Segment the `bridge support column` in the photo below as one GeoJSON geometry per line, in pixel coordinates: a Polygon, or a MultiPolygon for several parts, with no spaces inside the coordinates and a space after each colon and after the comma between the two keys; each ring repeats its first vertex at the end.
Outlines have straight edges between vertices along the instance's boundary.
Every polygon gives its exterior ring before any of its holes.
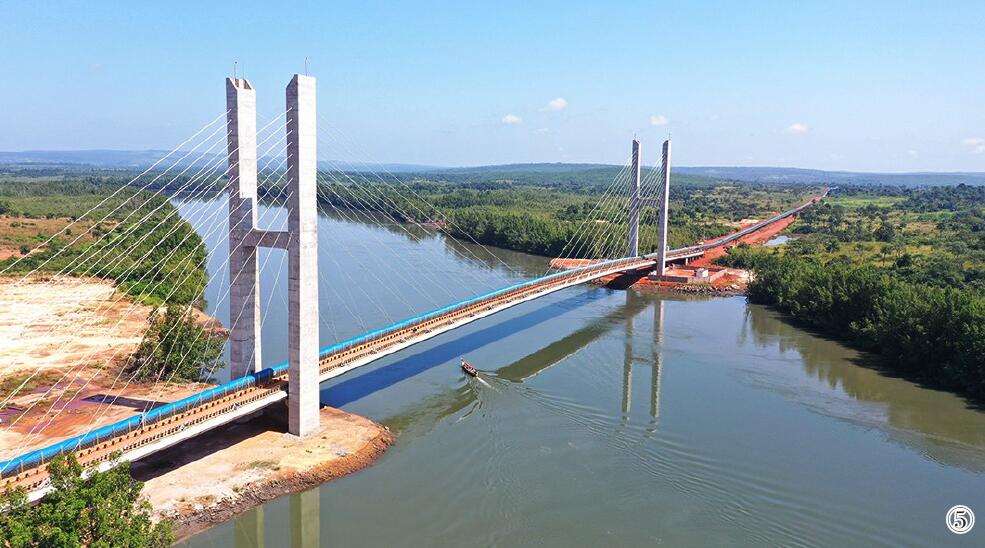
{"type": "Polygon", "coordinates": [[[663,180],[661,186],[658,232],[658,244],[657,273],[662,276],[666,273],[667,236],[668,228],[669,196],[670,177],[671,167],[671,142],[668,138],[663,145],[662,158],[663,180]]]}
{"type": "Polygon", "coordinates": [[[627,257],[634,257],[639,255],[639,228],[641,201],[640,199],[641,161],[641,149],[639,141],[634,139],[632,143],[632,161],[629,202],[628,233],[628,244],[627,257]]]}
{"type": "Polygon", "coordinates": [[[289,432],[300,437],[319,430],[319,362],[318,277],[317,191],[316,182],[317,168],[316,79],[305,75],[295,75],[286,89],[287,122],[288,204],[288,228],[291,238],[288,248],[288,282],[289,310],[288,333],[289,355],[289,432]]]}
{"type": "Polygon", "coordinates": [[[247,236],[256,224],[257,168],[256,114],[256,92],[246,79],[227,78],[226,83],[228,160],[230,185],[228,194],[229,222],[228,244],[229,248],[230,303],[230,375],[233,380],[256,371],[261,367],[261,348],[257,248],[245,242],[247,236]]]}

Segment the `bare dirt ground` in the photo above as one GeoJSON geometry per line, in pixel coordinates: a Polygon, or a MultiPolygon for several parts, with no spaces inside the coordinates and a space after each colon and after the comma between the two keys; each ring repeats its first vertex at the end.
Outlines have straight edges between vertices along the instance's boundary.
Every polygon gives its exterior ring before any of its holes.
{"type": "Polygon", "coordinates": [[[69,241],[78,238],[81,243],[89,242],[95,239],[90,230],[95,223],[85,220],[75,221],[71,228],[72,234],[61,232],[73,221],[68,218],[57,218],[53,219],[24,217],[7,215],[0,217],[0,261],[13,257],[24,256],[20,249],[23,244],[32,249],[40,243],[37,238],[60,233],[61,239],[69,241]]]}
{"type": "Polygon", "coordinates": [[[147,328],[151,308],[134,302],[127,296],[116,291],[112,283],[100,280],[68,277],[48,277],[39,275],[21,283],[17,277],[0,278],[0,430],[0,460],[86,432],[92,428],[126,418],[164,402],[179,399],[202,389],[203,384],[151,386],[131,384],[124,389],[129,376],[118,374],[126,360],[138,346],[147,328]]]}
{"type": "Polygon", "coordinates": [[[134,303],[124,295],[117,293],[112,283],[94,279],[37,276],[21,282],[19,277],[0,278],[0,359],[0,376],[6,377],[22,372],[40,370],[44,371],[57,370],[87,361],[108,365],[118,351],[125,357],[138,345],[148,325],[149,307],[134,303]]]}
{"type": "Polygon", "coordinates": [[[300,440],[286,433],[286,408],[275,406],[262,415],[244,423],[235,423],[185,442],[133,464],[132,471],[135,478],[145,482],[145,491],[158,519],[171,519],[175,524],[179,538],[184,538],[280,496],[305,490],[364,468],[370,464],[392,444],[394,437],[386,428],[368,419],[326,406],[321,412],[321,431],[300,440]]]}

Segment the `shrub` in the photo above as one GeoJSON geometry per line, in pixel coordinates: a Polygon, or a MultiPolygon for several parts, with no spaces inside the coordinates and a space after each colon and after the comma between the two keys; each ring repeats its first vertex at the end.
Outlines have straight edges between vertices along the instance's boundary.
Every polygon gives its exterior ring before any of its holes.
{"type": "Polygon", "coordinates": [[[155,312],[152,323],[136,353],[132,356],[126,368],[127,372],[134,374],[138,380],[155,382],[161,380],[196,382],[203,380],[206,371],[212,371],[220,365],[219,359],[223,350],[224,338],[196,324],[191,306],[171,305],[163,313],[155,312]]]}

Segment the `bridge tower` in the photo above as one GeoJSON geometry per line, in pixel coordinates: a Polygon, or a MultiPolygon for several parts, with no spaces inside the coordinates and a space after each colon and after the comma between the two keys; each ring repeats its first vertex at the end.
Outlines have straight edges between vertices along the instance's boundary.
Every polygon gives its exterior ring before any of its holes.
{"type": "Polygon", "coordinates": [[[662,169],[663,179],[659,198],[658,244],[657,255],[657,274],[663,276],[666,271],[666,261],[668,226],[669,200],[669,195],[671,164],[671,140],[667,139],[663,144],[662,157],[662,169]]]}
{"type": "Polygon", "coordinates": [[[628,222],[628,242],[627,257],[635,257],[639,255],[639,248],[638,243],[641,200],[640,196],[641,164],[641,151],[640,142],[635,139],[632,142],[632,162],[630,188],[629,213],[628,222]]]}
{"type": "Polygon", "coordinates": [[[228,156],[230,179],[229,212],[230,336],[230,370],[233,379],[259,370],[262,366],[259,303],[259,274],[256,259],[258,247],[286,249],[288,254],[289,432],[302,437],[319,429],[319,396],[318,373],[319,333],[318,309],[316,169],[316,79],[296,74],[286,88],[287,126],[287,162],[288,224],[287,231],[264,230],[257,226],[256,201],[257,193],[256,110],[255,90],[247,80],[232,78],[226,80],[227,98],[228,156]]]}
{"type": "Polygon", "coordinates": [[[257,164],[256,117],[256,93],[248,80],[229,77],[226,81],[229,194],[228,199],[228,225],[230,329],[229,335],[230,351],[230,374],[232,380],[261,369],[261,338],[259,306],[259,276],[256,247],[247,245],[246,240],[256,226],[257,164]]]}
{"type": "Polygon", "coordinates": [[[628,237],[627,256],[634,257],[639,255],[639,227],[641,206],[651,206],[656,204],[659,208],[657,263],[657,271],[658,275],[664,275],[666,271],[667,231],[667,221],[668,217],[671,155],[671,140],[666,140],[663,145],[662,166],[663,177],[660,183],[659,195],[655,201],[649,198],[641,197],[640,185],[641,181],[641,149],[639,141],[633,139],[632,156],[631,178],[629,190],[628,237]]]}

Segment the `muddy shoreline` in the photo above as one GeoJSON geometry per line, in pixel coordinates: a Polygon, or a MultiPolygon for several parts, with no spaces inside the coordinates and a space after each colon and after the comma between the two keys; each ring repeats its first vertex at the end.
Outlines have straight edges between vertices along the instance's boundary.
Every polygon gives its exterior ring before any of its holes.
{"type": "Polygon", "coordinates": [[[282,496],[302,492],[368,467],[394,443],[395,436],[388,428],[367,418],[332,407],[323,407],[320,412],[320,430],[300,439],[287,433],[287,406],[273,406],[245,421],[231,423],[180,443],[132,464],[131,473],[135,479],[144,483],[143,495],[153,508],[154,519],[172,521],[178,539],[187,538],[282,496]]]}
{"type": "Polygon", "coordinates": [[[282,496],[288,495],[308,490],[363,469],[374,463],[394,442],[395,437],[390,431],[384,431],[358,451],[339,460],[328,462],[304,471],[277,472],[262,480],[252,482],[246,486],[235,496],[221,499],[207,506],[192,506],[163,517],[171,520],[174,526],[177,541],[184,540],[207,529],[232,519],[241,514],[282,496]]]}

